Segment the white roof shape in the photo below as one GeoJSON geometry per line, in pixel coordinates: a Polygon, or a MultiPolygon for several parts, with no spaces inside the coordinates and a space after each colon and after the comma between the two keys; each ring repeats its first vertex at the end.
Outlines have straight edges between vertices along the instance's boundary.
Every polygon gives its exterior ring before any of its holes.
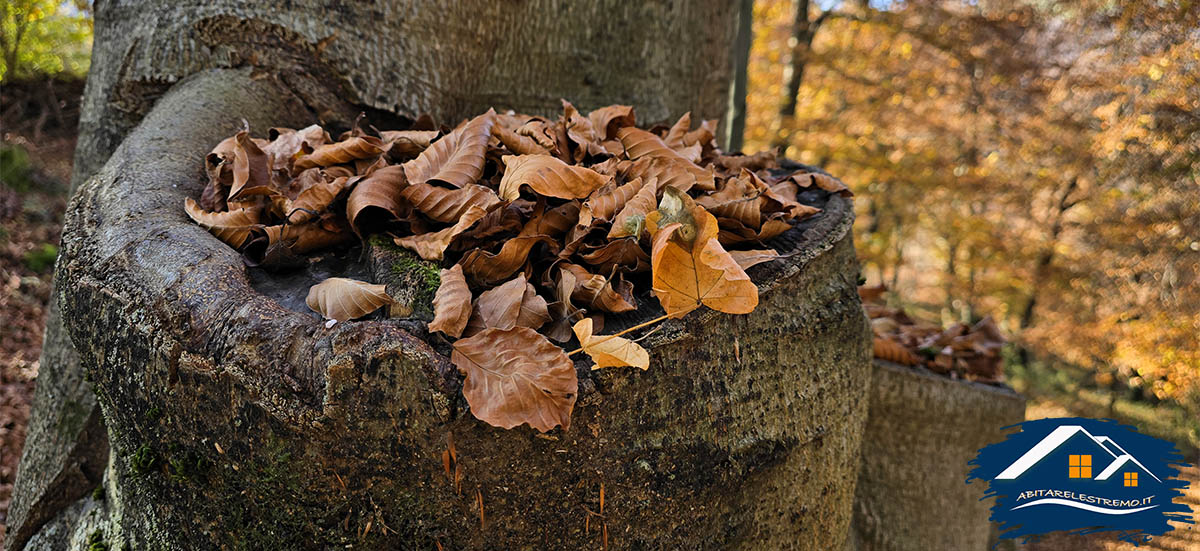
{"type": "MultiPolygon", "coordinates": [[[[994,478],[1000,480],[1015,479],[1052,452],[1072,437],[1078,433],[1083,433],[1101,449],[1108,453],[1116,460],[1117,456],[1096,437],[1092,435],[1080,425],[1064,425],[1058,427],[1039,442],[998,475],[994,478]]],[[[1106,441],[1107,437],[1103,437],[1106,441]]]]}
{"type": "Polygon", "coordinates": [[[1160,483],[1163,481],[1151,472],[1135,458],[1131,454],[1125,453],[1116,459],[1097,476],[1094,480],[1102,481],[1106,480],[1128,462],[1132,462],[1160,483]]]}

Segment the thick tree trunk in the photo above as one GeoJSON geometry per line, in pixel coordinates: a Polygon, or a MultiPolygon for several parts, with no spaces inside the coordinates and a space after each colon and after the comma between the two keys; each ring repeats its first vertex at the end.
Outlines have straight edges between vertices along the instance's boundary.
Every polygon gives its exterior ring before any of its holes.
{"type": "Polygon", "coordinates": [[[751,270],[765,292],[758,312],[744,317],[701,315],[670,323],[647,342],[656,360],[649,372],[606,374],[585,383],[573,429],[553,440],[493,429],[457,412],[458,397],[449,362],[394,321],[347,323],[328,330],[306,313],[291,311],[253,286],[239,257],[181,214],[182,199],[199,191],[202,154],[248,119],[251,127],[349,122],[363,108],[376,120],[430,113],[448,123],[493,106],[549,114],[562,96],[585,108],[616,102],[636,105],[641,122],[667,120],[687,110],[704,119],[720,117],[727,94],[733,6],[699,1],[665,3],[540,1],[521,3],[346,5],[331,11],[306,1],[256,8],[230,2],[99,4],[96,49],[85,102],[75,176],[82,184],[70,207],[55,292],[79,356],[57,338],[53,318],[34,418],[47,419],[99,402],[112,453],[91,420],[70,431],[32,430],[19,476],[8,548],[51,549],[77,544],[99,528],[112,549],[319,548],[352,544],[367,548],[584,547],[607,535],[617,548],[836,548],[848,525],[864,407],[869,335],[854,289],[857,267],[848,230],[854,217],[847,201],[832,195],[823,214],[787,235],[795,256],[751,270]],[[452,433],[463,474],[461,495],[443,475],[441,456],[452,433]],[[103,503],[83,496],[95,483],[94,457],[107,457],[103,503]],[[70,480],[44,483],[48,469],[83,472],[70,480]],[[95,384],[96,401],[85,392],[77,357],[95,384]],[[603,517],[597,509],[601,484],[607,501],[603,517]]]}
{"type": "Polygon", "coordinates": [[[982,481],[965,484],[970,462],[984,446],[1004,440],[1005,428],[1025,420],[1025,399],[1010,389],[951,379],[923,370],[874,359],[870,408],[864,439],[849,551],[902,551],[991,549],[999,533],[989,521],[990,503],[983,500],[986,489],[982,481]]]}

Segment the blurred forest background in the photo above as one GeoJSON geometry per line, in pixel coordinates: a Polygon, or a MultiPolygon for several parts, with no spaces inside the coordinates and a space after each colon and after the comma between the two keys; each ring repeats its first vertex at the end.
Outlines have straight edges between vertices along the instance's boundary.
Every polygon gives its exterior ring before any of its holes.
{"type": "MultiPolygon", "coordinates": [[[[753,14],[742,148],[749,152],[778,148],[792,158],[827,168],[856,191],[857,244],[867,285],[886,285],[888,301],[919,317],[947,324],[992,316],[1013,342],[1007,355],[1008,382],[1031,398],[1030,418],[1067,415],[1114,417],[1177,443],[1193,462],[1200,439],[1200,5],[1190,0],[1135,1],[1125,0],[916,0],[912,1],[740,0],[753,14]]],[[[0,326],[0,523],[4,515],[29,409],[65,198],[92,32],[90,0],[5,0],[0,9],[0,326]]]]}

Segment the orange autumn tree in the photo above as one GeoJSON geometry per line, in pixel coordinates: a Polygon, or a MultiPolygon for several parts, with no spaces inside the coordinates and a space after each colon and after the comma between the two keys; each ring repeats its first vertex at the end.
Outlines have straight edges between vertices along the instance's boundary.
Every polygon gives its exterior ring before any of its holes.
{"type": "Polygon", "coordinates": [[[793,1],[768,0],[755,3],[755,34],[750,63],[746,150],[764,150],[782,135],[787,137],[787,155],[839,173],[859,195],[856,241],[867,275],[946,321],[972,321],[983,313],[992,314],[1025,350],[1095,369],[1100,380],[1113,375],[1160,398],[1176,399],[1200,413],[1200,314],[1197,310],[1200,266],[1200,193],[1196,193],[1200,151],[1197,112],[1200,49],[1193,37],[1198,15],[1185,7],[1128,2],[1009,2],[915,1],[876,7],[845,1],[825,15],[813,4],[807,19],[821,22],[808,55],[795,118],[779,118],[780,90],[794,38],[793,1]]]}

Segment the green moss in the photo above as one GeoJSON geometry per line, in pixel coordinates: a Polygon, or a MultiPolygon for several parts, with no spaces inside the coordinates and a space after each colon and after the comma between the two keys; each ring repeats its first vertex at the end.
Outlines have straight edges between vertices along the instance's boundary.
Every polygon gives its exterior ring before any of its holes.
{"type": "Polygon", "coordinates": [[[402,281],[412,281],[419,284],[413,295],[413,304],[414,314],[418,317],[433,317],[432,301],[441,282],[440,277],[440,269],[437,264],[423,260],[406,249],[392,256],[396,259],[391,266],[391,272],[398,279],[402,281]]]}
{"type": "Polygon", "coordinates": [[[171,444],[175,447],[171,452],[172,454],[167,463],[169,477],[176,482],[196,482],[205,477],[214,463],[205,456],[190,450],[184,450],[178,444],[171,444]]]}
{"type": "Polygon", "coordinates": [[[53,268],[56,259],[58,255],[58,248],[55,244],[46,243],[27,252],[24,256],[23,260],[26,267],[30,270],[36,273],[44,273],[53,268]]]}
{"type": "Polygon", "coordinates": [[[146,411],[145,416],[146,420],[151,423],[155,423],[159,421],[162,417],[162,412],[159,407],[155,406],[146,411]]]}
{"type": "Polygon", "coordinates": [[[103,483],[97,485],[92,492],[92,496],[93,500],[98,501],[103,501],[105,498],[105,491],[103,483]]]}
{"type": "Polygon", "coordinates": [[[151,447],[143,443],[130,459],[130,468],[134,475],[141,475],[151,473],[158,463],[158,456],[151,447]]]}
{"type": "Polygon", "coordinates": [[[109,551],[109,546],[104,540],[104,535],[102,530],[97,529],[90,534],[88,538],[86,550],[89,551],[109,551]]]}

